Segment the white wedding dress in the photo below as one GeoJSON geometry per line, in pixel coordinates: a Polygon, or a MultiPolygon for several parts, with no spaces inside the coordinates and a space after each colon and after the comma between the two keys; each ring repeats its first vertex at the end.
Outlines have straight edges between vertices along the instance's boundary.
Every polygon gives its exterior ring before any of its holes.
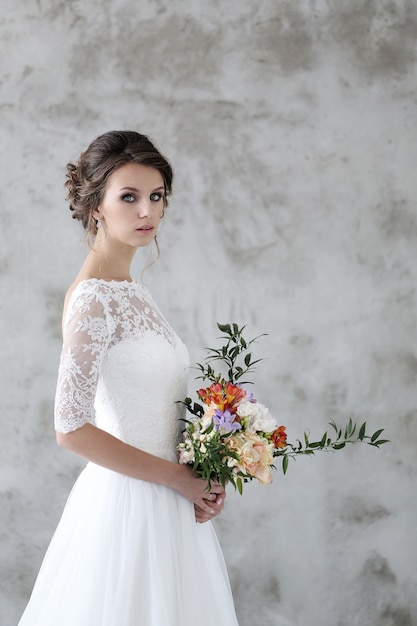
{"type": "MultiPolygon", "coordinates": [[[[125,476],[89,462],[75,483],[39,573],[32,596],[18,626],[233,626],[237,624],[227,573],[222,554],[211,522],[200,524],[196,523],[192,504],[170,488],[125,476]]],[[[146,288],[135,282],[89,279],[78,284],[70,298],[64,324],[64,341],[58,378],[55,413],[56,429],[62,432],[72,431],[89,422],[131,445],[168,460],[177,462],[176,447],[183,429],[183,406],[176,401],[186,398],[188,352],[160,313],[146,288]]]]}

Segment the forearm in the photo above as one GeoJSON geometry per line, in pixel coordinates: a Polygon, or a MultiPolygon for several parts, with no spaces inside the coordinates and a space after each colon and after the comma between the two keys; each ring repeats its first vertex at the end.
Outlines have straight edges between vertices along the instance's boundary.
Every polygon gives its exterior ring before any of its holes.
{"type": "Polygon", "coordinates": [[[181,481],[184,477],[184,467],[174,463],[155,456],[123,442],[112,435],[90,424],[86,424],[82,427],[69,433],[56,433],[57,442],[61,446],[96,464],[130,477],[164,485],[176,490],[181,490],[181,481]]]}
{"type": "Polygon", "coordinates": [[[110,434],[90,424],[87,424],[76,430],[65,434],[57,432],[57,442],[61,446],[96,464],[130,477],[166,486],[174,490],[198,507],[197,521],[205,521],[219,513],[223,507],[225,491],[221,485],[212,484],[210,498],[214,497],[214,501],[207,500],[208,496],[206,482],[199,478],[191,471],[190,467],[171,462],[143,451],[123,442],[110,434]]]}

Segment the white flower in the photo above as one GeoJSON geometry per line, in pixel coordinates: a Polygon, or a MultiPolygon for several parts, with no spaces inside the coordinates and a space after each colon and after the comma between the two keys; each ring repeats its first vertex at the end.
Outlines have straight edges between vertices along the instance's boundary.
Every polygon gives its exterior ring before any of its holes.
{"type": "Polygon", "coordinates": [[[276,420],[270,413],[267,407],[258,402],[252,403],[247,401],[240,404],[237,409],[238,415],[243,418],[248,418],[248,430],[259,431],[267,433],[272,432],[279,426],[276,420]]]}
{"type": "Polygon", "coordinates": [[[193,463],[194,461],[194,454],[193,450],[187,450],[183,448],[180,449],[179,460],[180,464],[186,464],[193,463]]]}
{"type": "Polygon", "coordinates": [[[248,401],[243,401],[238,405],[237,410],[237,414],[241,417],[245,417],[250,418],[256,414],[256,408],[258,404],[259,403],[252,403],[248,401]]]}

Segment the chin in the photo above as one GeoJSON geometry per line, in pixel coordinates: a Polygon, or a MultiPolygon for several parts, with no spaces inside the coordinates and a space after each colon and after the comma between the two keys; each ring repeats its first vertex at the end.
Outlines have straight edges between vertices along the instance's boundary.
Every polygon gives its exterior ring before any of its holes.
{"type": "Polygon", "coordinates": [[[142,241],[136,241],[134,245],[136,248],[146,247],[152,244],[155,238],[155,236],[154,236],[147,238],[143,238],[142,241]]]}

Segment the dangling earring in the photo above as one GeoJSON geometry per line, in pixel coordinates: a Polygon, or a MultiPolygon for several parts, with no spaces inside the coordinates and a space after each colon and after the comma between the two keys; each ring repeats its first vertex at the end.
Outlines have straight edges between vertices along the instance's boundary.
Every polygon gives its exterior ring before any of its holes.
{"type": "Polygon", "coordinates": [[[157,238],[157,237],[155,234],[154,240],[157,252],[157,256],[156,260],[158,260],[160,256],[160,250],[157,238]]]}
{"type": "Polygon", "coordinates": [[[100,227],[101,229],[102,224],[100,219],[97,219],[96,221],[96,225],[97,231],[100,227]]]}

